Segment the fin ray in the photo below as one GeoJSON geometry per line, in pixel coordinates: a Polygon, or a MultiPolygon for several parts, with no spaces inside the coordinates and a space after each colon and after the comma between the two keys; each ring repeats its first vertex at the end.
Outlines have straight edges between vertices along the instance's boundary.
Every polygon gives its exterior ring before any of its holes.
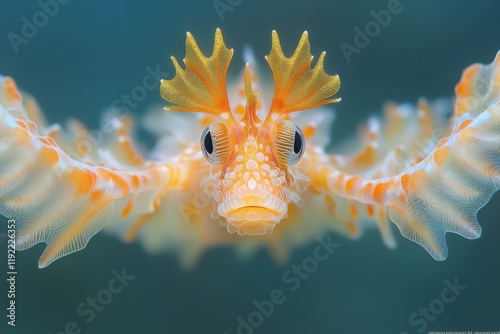
{"type": "Polygon", "coordinates": [[[270,113],[285,114],[295,111],[310,109],[331,103],[338,102],[340,98],[332,99],[327,99],[337,93],[340,88],[340,80],[338,75],[328,75],[323,68],[323,64],[325,53],[321,54],[315,66],[311,69],[311,64],[313,57],[310,52],[310,46],[307,32],[304,32],[292,56],[288,58],[284,56],[277,32],[273,30],[272,35],[272,46],[270,54],[265,57],[272,71],[275,85],[275,91],[270,111],[270,113]]]}
{"type": "Polygon", "coordinates": [[[16,220],[18,242],[16,246],[21,251],[41,242],[48,244],[39,260],[39,267],[46,267],[56,259],[84,248],[92,236],[104,227],[112,216],[115,203],[130,195],[140,203],[140,207],[133,207],[136,213],[147,213],[154,209],[153,202],[171,187],[177,186],[182,180],[182,173],[179,166],[143,160],[133,148],[123,123],[113,122],[115,131],[102,142],[98,150],[91,152],[85,157],[89,162],[81,162],[70,156],[59,146],[58,142],[69,144],[67,148],[75,152],[79,137],[72,139],[59,132],[57,140],[39,134],[45,130],[41,124],[38,130],[37,125],[29,120],[14,82],[11,78],[0,77],[0,151],[4,154],[0,154],[0,213],[16,220]]]}
{"type": "Polygon", "coordinates": [[[184,62],[186,69],[183,69],[175,57],[171,57],[176,73],[174,79],[161,81],[160,93],[163,99],[174,104],[165,108],[167,110],[194,112],[206,112],[217,116],[225,112],[231,113],[226,87],[226,81],[227,71],[233,55],[233,50],[226,47],[222,36],[221,29],[216,29],[213,51],[211,57],[206,57],[200,49],[193,36],[187,32],[186,43],[186,55],[184,62]]]}

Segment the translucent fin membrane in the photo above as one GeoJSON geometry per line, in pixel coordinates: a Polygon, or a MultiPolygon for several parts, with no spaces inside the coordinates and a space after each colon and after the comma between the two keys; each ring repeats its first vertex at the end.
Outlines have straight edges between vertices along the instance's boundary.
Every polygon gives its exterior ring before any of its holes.
{"type": "MultiPolygon", "coordinates": [[[[439,131],[445,136],[438,141],[435,140],[433,124],[441,124],[425,114],[433,111],[424,105],[419,106],[421,134],[431,140],[414,155],[405,153],[414,143],[408,143],[394,151],[393,158],[399,156],[399,165],[392,169],[390,163],[383,164],[392,160],[391,152],[385,144],[390,138],[398,138],[398,142],[405,143],[407,137],[419,141],[419,136],[413,135],[402,117],[393,118],[381,132],[380,140],[375,141],[378,136],[369,134],[376,145],[366,146],[364,151],[353,157],[332,156],[318,160],[323,162],[315,164],[314,186],[319,189],[326,189],[333,199],[340,197],[351,201],[351,215],[355,218],[359,215],[359,205],[353,203],[364,203],[370,212],[380,206],[388,206],[390,219],[397,225],[403,235],[421,245],[437,260],[444,260],[447,256],[445,233],[452,232],[469,239],[479,238],[481,230],[476,218],[478,210],[486,204],[494,193],[500,189],[500,84],[500,63],[498,55],[494,63],[486,66],[474,65],[467,69],[457,87],[457,98],[452,121],[446,131],[439,131]],[[402,127],[407,129],[404,136],[396,135],[402,127]],[[401,171],[401,167],[409,164],[405,171],[401,171]]],[[[359,227],[359,219],[354,219],[353,232],[359,227]]],[[[404,115],[407,119],[412,113],[398,113],[404,115]]]]}
{"type": "MultiPolygon", "coordinates": [[[[12,79],[0,77],[0,213],[10,218],[16,219],[17,227],[17,249],[22,250],[29,248],[42,241],[48,245],[40,258],[39,265],[42,269],[58,258],[84,248],[92,236],[103,228],[113,214],[115,202],[133,193],[132,198],[127,198],[130,204],[123,211],[146,213],[153,210],[153,202],[163,188],[175,184],[178,180],[177,169],[167,164],[156,164],[140,160],[128,145],[125,134],[121,133],[123,139],[108,147],[104,144],[101,148],[105,158],[100,160],[96,157],[88,156],[94,163],[83,163],[73,159],[60,148],[53,137],[39,135],[36,124],[28,120],[21,102],[21,97],[12,79]],[[113,169],[97,165],[106,161],[113,161],[113,169]],[[138,205],[134,207],[134,200],[138,205]]],[[[118,201],[118,207],[123,207],[122,203],[118,201]]]]}
{"type": "Polygon", "coordinates": [[[450,136],[441,140],[433,151],[422,161],[401,176],[399,185],[389,197],[387,204],[391,207],[389,215],[404,236],[420,244],[437,260],[445,260],[448,252],[445,239],[445,233],[452,232],[469,239],[478,238],[481,234],[481,228],[477,221],[477,211],[486,204],[494,193],[500,189],[500,55],[497,56],[493,64],[486,66],[474,65],[465,71],[461,81],[457,87],[457,99],[453,126],[450,136]]]}

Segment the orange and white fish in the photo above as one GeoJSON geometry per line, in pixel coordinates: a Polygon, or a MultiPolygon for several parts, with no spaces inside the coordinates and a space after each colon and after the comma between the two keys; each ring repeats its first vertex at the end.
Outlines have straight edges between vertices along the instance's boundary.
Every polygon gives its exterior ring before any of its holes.
{"type": "Polygon", "coordinates": [[[466,69],[457,87],[454,106],[445,100],[429,103],[421,101],[416,105],[387,105],[383,119],[372,118],[360,133],[361,145],[351,142],[349,155],[327,154],[333,112],[326,105],[341,100],[333,97],[340,88],[339,76],[327,74],[323,69],[324,51],[313,67],[307,32],[303,34],[293,55],[287,58],[283,53],[277,33],[273,31],[271,52],[266,58],[274,78],[274,95],[266,99],[266,93],[273,90],[258,80],[255,64],[247,64],[240,82],[227,88],[227,73],[234,51],[226,47],[220,30],[216,30],[213,52],[210,57],[203,55],[191,33],[187,34],[184,67],[172,56],[176,73],[175,78],[161,82],[161,96],[170,103],[165,109],[179,112],[151,112],[143,123],[159,140],[151,152],[140,153],[132,137],[133,120],[128,115],[110,116],[101,142],[93,148],[84,144],[90,133],[76,120],[64,128],[47,124],[33,99],[21,97],[12,78],[0,77],[0,213],[17,221],[17,250],[24,250],[42,241],[47,244],[38,264],[42,268],[65,255],[85,248],[90,238],[102,229],[127,241],[137,240],[150,252],[176,251],[185,265],[193,264],[207,248],[232,245],[244,256],[264,245],[277,260],[285,260],[292,250],[330,230],[356,239],[364,230],[377,225],[386,246],[395,247],[390,221],[396,225],[403,236],[421,245],[437,260],[445,260],[448,252],[444,234],[451,232],[472,240],[480,236],[481,228],[476,219],[477,212],[500,187],[500,53],[490,65],[474,65],[466,69]],[[446,112],[452,109],[452,118],[446,118],[446,112]]]}

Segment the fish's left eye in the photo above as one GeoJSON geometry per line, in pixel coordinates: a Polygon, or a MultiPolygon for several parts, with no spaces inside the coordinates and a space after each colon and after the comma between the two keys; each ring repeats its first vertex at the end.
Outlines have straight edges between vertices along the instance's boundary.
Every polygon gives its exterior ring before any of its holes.
{"type": "Polygon", "coordinates": [[[214,122],[207,126],[204,130],[201,136],[200,141],[201,149],[205,157],[211,164],[218,165],[222,164],[227,161],[229,153],[229,138],[227,126],[221,122],[214,122]]]}
{"type": "Polygon", "coordinates": [[[282,164],[291,165],[299,162],[305,150],[305,143],[304,136],[301,129],[291,121],[285,120],[277,124],[275,136],[275,153],[282,164]]]}

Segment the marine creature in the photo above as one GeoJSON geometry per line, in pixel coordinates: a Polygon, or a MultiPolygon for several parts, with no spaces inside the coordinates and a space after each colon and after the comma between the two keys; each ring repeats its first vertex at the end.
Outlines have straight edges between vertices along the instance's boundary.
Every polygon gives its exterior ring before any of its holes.
{"type": "Polygon", "coordinates": [[[262,76],[253,57],[248,54],[242,79],[228,85],[227,73],[234,52],[225,45],[221,31],[216,29],[212,56],[204,55],[191,34],[187,33],[185,58],[182,65],[172,56],[176,74],[171,80],[162,80],[160,91],[169,111],[155,110],[145,116],[144,125],[158,140],[154,148],[147,152],[134,137],[134,121],[130,115],[108,112],[101,130],[102,139],[97,145],[88,145],[89,131],[80,122],[72,121],[66,126],[48,125],[35,101],[29,96],[22,97],[12,78],[0,77],[0,213],[15,220],[17,225],[17,250],[24,250],[42,242],[47,245],[38,263],[41,269],[57,259],[86,247],[90,238],[102,229],[129,242],[137,240],[150,252],[175,251],[185,265],[192,265],[207,248],[231,245],[241,254],[248,255],[263,245],[277,261],[286,260],[291,250],[331,230],[348,237],[358,238],[366,228],[378,227],[385,245],[395,248],[390,222],[395,224],[403,236],[421,245],[436,261],[447,258],[446,232],[456,233],[468,239],[478,238],[482,232],[475,215],[500,187],[500,52],[491,65],[473,65],[465,70],[457,87],[454,104],[449,100],[385,106],[384,117],[373,117],[363,126],[358,139],[347,144],[344,155],[326,152],[334,113],[327,105],[341,100],[333,97],[340,89],[340,77],[327,74],[323,68],[325,53],[321,53],[314,66],[307,31],[303,34],[293,55],[284,56],[277,33],[273,30],[271,52],[265,58],[272,72],[274,88],[262,76]]]}

